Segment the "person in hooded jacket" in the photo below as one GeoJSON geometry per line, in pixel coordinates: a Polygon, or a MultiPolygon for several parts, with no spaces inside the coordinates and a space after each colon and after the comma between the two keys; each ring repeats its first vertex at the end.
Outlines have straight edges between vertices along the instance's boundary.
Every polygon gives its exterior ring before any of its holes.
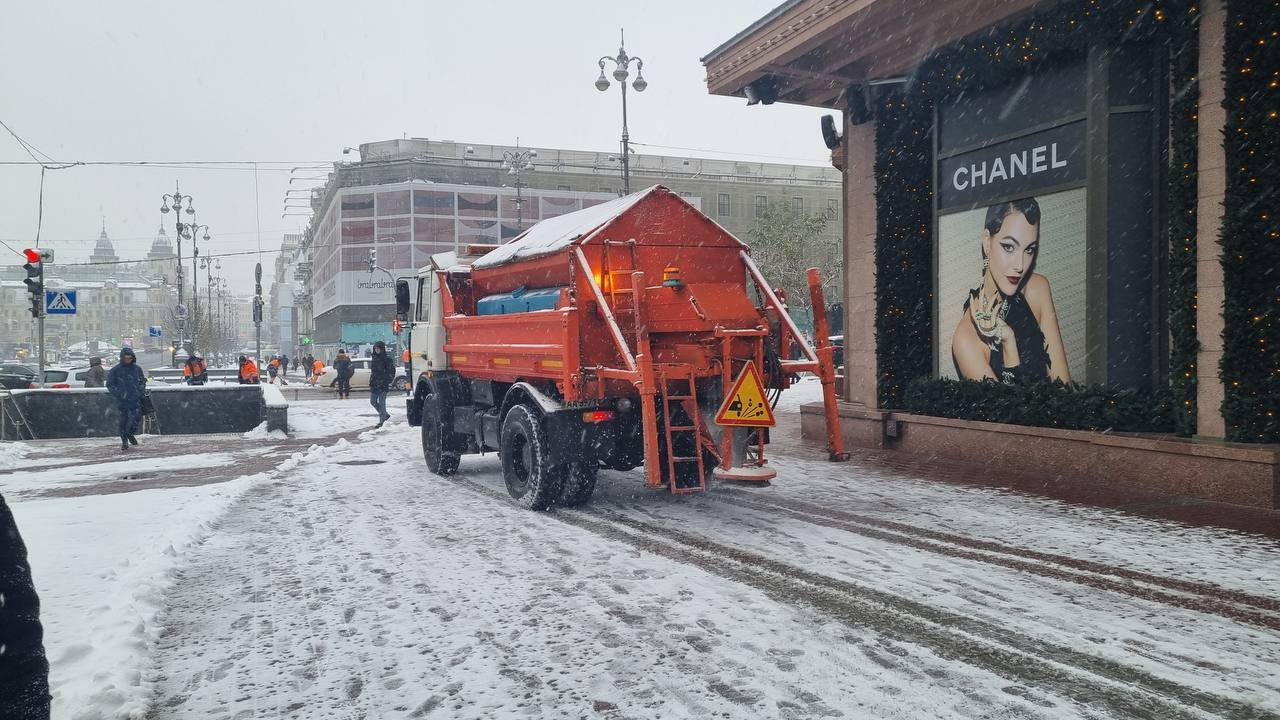
{"type": "Polygon", "coordinates": [[[378,411],[380,419],[376,427],[381,428],[390,417],[386,409],[386,396],[395,377],[395,363],[387,353],[384,341],[377,341],[374,345],[370,362],[370,404],[378,411]]]}
{"type": "Polygon", "coordinates": [[[128,450],[129,446],[138,444],[135,434],[142,416],[142,402],[146,380],[144,372],[136,363],[136,356],[131,348],[125,347],[120,350],[120,361],[107,374],[105,385],[116,402],[119,413],[119,432],[122,450],[128,450]]]}
{"type": "Polygon", "coordinates": [[[28,720],[49,720],[51,699],[48,681],[49,666],[43,643],[43,630],[39,617],[39,601],[28,560],[27,551],[12,513],[0,495],[0,650],[0,718],[22,718],[28,720]]]}
{"type": "Polygon", "coordinates": [[[86,374],[84,387],[89,388],[98,388],[105,387],[106,372],[103,368],[101,358],[97,356],[90,357],[90,367],[86,374]]]}
{"type": "Polygon", "coordinates": [[[354,374],[351,361],[349,357],[344,350],[340,349],[334,361],[333,366],[337,374],[337,383],[338,395],[340,399],[350,398],[350,382],[351,378],[354,374]]]}

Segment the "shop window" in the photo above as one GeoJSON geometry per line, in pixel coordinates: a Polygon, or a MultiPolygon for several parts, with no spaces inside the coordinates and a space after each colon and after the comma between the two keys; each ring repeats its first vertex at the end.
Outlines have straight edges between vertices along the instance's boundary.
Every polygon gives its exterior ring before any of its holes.
{"type": "Polygon", "coordinates": [[[726,216],[730,215],[731,208],[730,195],[726,193],[720,193],[718,196],[718,201],[717,205],[718,211],[718,215],[722,216],[726,216]]]}
{"type": "Polygon", "coordinates": [[[341,209],[342,218],[364,218],[373,217],[375,213],[375,204],[374,195],[370,193],[364,194],[350,194],[342,196],[341,209]]]}
{"type": "Polygon", "coordinates": [[[498,217],[498,195],[489,193],[457,193],[458,216],[475,217],[498,217]]]}
{"type": "Polygon", "coordinates": [[[414,213],[420,215],[455,215],[455,197],[453,192],[413,190],[413,199],[414,213]]]}
{"type": "Polygon", "coordinates": [[[342,222],[342,237],[341,241],[343,245],[354,244],[367,244],[373,242],[375,235],[375,226],[373,221],[342,222]]]}
{"type": "Polygon", "coordinates": [[[376,196],[377,214],[381,216],[392,215],[402,215],[410,213],[410,191],[381,192],[376,196]]]}

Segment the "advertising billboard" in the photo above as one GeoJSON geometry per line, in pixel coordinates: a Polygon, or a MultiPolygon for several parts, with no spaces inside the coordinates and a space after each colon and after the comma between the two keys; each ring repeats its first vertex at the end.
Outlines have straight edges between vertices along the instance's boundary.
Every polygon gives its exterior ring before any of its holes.
{"type": "Polygon", "coordinates": [[[1086,195],[1084,187],[1042,195],[1017,198],[938,217],[937,375],[948,378],[1014,380],[1080,380],[1086,353],[1086,195]]]}

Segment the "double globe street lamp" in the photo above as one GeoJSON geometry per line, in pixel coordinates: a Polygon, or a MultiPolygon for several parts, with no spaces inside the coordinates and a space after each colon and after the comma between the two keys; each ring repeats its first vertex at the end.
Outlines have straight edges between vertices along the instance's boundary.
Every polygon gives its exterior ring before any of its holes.
{"type": "Polygon", "coordinates": [[[622,105],[622,162],[624,195],[630,193],[629,157],[630,153],[627,117],[627,85],[626,81],[629,76],[629,70],[632,63],[636,64],[636,77],[631,86],[638,92],[643,92],[647,87],[647,81],[642,77],[643,60],[635,56],[629,56],[625,50],[625,33],[620,30],[621,41],[617,57],[602,56],[597,62],[601,73],[594,85],[602,93],[609,89],[610,83],[605,73],[605,62],[612,62],[615,66],[612,76],[618,82],[621,89],[622,105]]]}
{"type": "MultiPolygon", "coordinates": [[[[204,230],[203,239],[209,241],[208,225],[196,225],[193,218],[191,223],[182,223],[181,218],[183,210],[189,217],[195,214],[192,195],[181,195],[179,185],[175,182],[175,193],[162,195],[161,214],[168,214],[172,208],[175,214],[175,231],[177,238],[177,259],[176,278],[178,293],[178,305],[182,306],[184,298],[184,274],[182,264],[182,243],[184,239],[191,240],[193,249],[192,290],[193,306],[198,298],[196,293],[198,252],[195,241],[195,233],[204,230]]],[[[193,336],[188,343],[184,338],[185,328],[185,318],[178,318],[179,342],[190,352],[194,352],[195,340],[193,336]]]]}

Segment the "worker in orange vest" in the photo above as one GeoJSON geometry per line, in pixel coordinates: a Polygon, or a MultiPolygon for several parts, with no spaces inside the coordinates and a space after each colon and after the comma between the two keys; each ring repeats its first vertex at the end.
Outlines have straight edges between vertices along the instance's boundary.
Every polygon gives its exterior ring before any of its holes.
{"type": "Polygon", "coordinates": [[[284,376],[281,360],[279,356],[274,356],[270,362],[269,371],[273,385],[278,376],[281,385],[288,385],[288,383],[284,376]]]}
{"type": "Polygon", "coordinates": [[[407,346],[402,352],[401,358],[406,374],[406,378],[410,376],[411,356],[410,351],[407,346]]]}
{"type": "Polygon", "coordinates": [[[189,385],[204,385],[207,381],[207,366],[204,359],[197,355],[193,354],[185,361],[183,371],[184,381],[189,385]]]}
{"type": "Polygon", "coordinates": [[[313,366],[312,383],[313,386],[317,386],[321,375],[325,366],[324,362],[318,358],[314,362],[313,366]]]}
{"type": "Polygon", "coordinates": [[[260,380],[257,365],[250,359],[243,355],[239,357],[239,384],[259,384],[260,380]]]}

